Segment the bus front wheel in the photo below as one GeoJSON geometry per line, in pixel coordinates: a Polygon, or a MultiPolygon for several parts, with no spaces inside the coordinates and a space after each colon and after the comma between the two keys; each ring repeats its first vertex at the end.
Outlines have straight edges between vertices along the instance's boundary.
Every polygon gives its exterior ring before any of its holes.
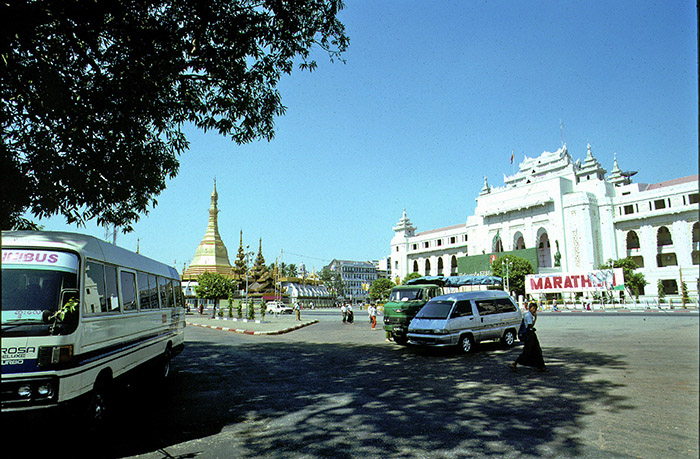
{"type": "Polygon", "coordinates": [[[89,396],[87,404],[86,420],[91,428],[96,429],[105,424],[108,419],[110,411],[110,399],[111,377],[105,374],[98,377],[89,396]]]}
{"type": "Polygon", "coordinates": [[[161,378],[165,380],[169,378],[171,374],[171,369],[172,349],[169,343],[161,357],[159,373],[161,378]]]}

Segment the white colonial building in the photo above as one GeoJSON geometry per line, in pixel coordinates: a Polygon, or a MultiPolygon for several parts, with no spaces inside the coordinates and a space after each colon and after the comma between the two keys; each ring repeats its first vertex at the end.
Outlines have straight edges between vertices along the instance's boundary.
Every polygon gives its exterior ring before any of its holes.
{"type": "Polygon", "coordinates": [[[364,302],[368,300],[369,296],[368,292],[371,285],[378,277],[376,265],[372,262],[366,261],[340,260],[335,259],[322,269],[333,271],[340,273],[344,288],[344,298],[354,302],[364,302]]]}
{"type": "Polygon", "coordinates": [[[468,217],[466,223],[417,233],[405,211],[395,228],[391,246],[391,277],[403,279],[408,273],[417,272],[423,275],[484,274],[490,270],[489,262],[504,252],[511,252],[529,259],[538,273],[586,271],[595,269],[609,260],[632,257],[647,280],[645,297],[656,297],[658,281],[662,282],[668,296],[680,295],[682,281],[687,285],[691,297],[697,298],[700,236],[698,186],[698,175],[650,185],[631,183],[632,172],[623,172],[614,158],[612,172],[606,176],[606,171],[593,155],[589,144],[585,160],[574,161],[565,146],[554,152],[544,152],[536,158],[525,158],[514,175],[504,177],[504,187],[491,187],[486,179],[478,196],[474,215],[468,217]]]}

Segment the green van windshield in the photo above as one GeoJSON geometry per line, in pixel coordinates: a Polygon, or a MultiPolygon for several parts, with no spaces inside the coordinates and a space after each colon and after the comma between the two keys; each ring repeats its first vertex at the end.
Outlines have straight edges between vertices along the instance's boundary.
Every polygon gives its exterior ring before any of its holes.
{"type": "Polygon", "coordinates": [[[394,302],[404,302],[408,301],[421,300],[423,297],[423,289],[401,289],[399,290],[393,290],[390,296],[389,301],[394,302]]]}

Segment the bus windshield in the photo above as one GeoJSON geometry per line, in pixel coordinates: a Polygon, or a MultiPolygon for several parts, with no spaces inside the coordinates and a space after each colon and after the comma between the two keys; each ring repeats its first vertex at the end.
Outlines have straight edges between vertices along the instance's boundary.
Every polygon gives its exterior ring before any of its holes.
{"type": "Polygon", "coordinates": [[[6,324],[49,324],[48,318],[58,310],[61,305],[63,291],[77,291],[77,273],[78,259],[76,255],[62,252],[57,252],[30,250],[3,250],[1,295],[2,305],[2,323],[4,332],[6,324]]]}

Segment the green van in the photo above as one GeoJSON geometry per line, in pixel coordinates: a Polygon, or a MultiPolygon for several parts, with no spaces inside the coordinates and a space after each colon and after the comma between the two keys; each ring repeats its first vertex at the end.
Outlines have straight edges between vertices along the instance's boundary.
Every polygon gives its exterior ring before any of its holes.
{"type": "Polygon", "coordinates": [[[472,290],[499,290],[503,289],[502,278],[493,276],[481,275],[462,275],[440,276],[426,276],[410,280],[404,285],[400,285],[393,288],[388,301],[384,306],[384,328],[398,344],[404,345],[408,343],[408,327],[411,321],[426,303],[433,298],[448,293],[467,287],[472,290]]]}
{"type": "Polygon", "coordinates": [[[443,294],[442,286],[435,283],[420,284],[400,285],[393,288],[390,295],[389,300],[384,306],[384,330],[391,334],[394,341],[399,344],[404,345],[408,342],[407,334],[408,330],[408,326],[413,318],[430,299],[443,294]]]}

